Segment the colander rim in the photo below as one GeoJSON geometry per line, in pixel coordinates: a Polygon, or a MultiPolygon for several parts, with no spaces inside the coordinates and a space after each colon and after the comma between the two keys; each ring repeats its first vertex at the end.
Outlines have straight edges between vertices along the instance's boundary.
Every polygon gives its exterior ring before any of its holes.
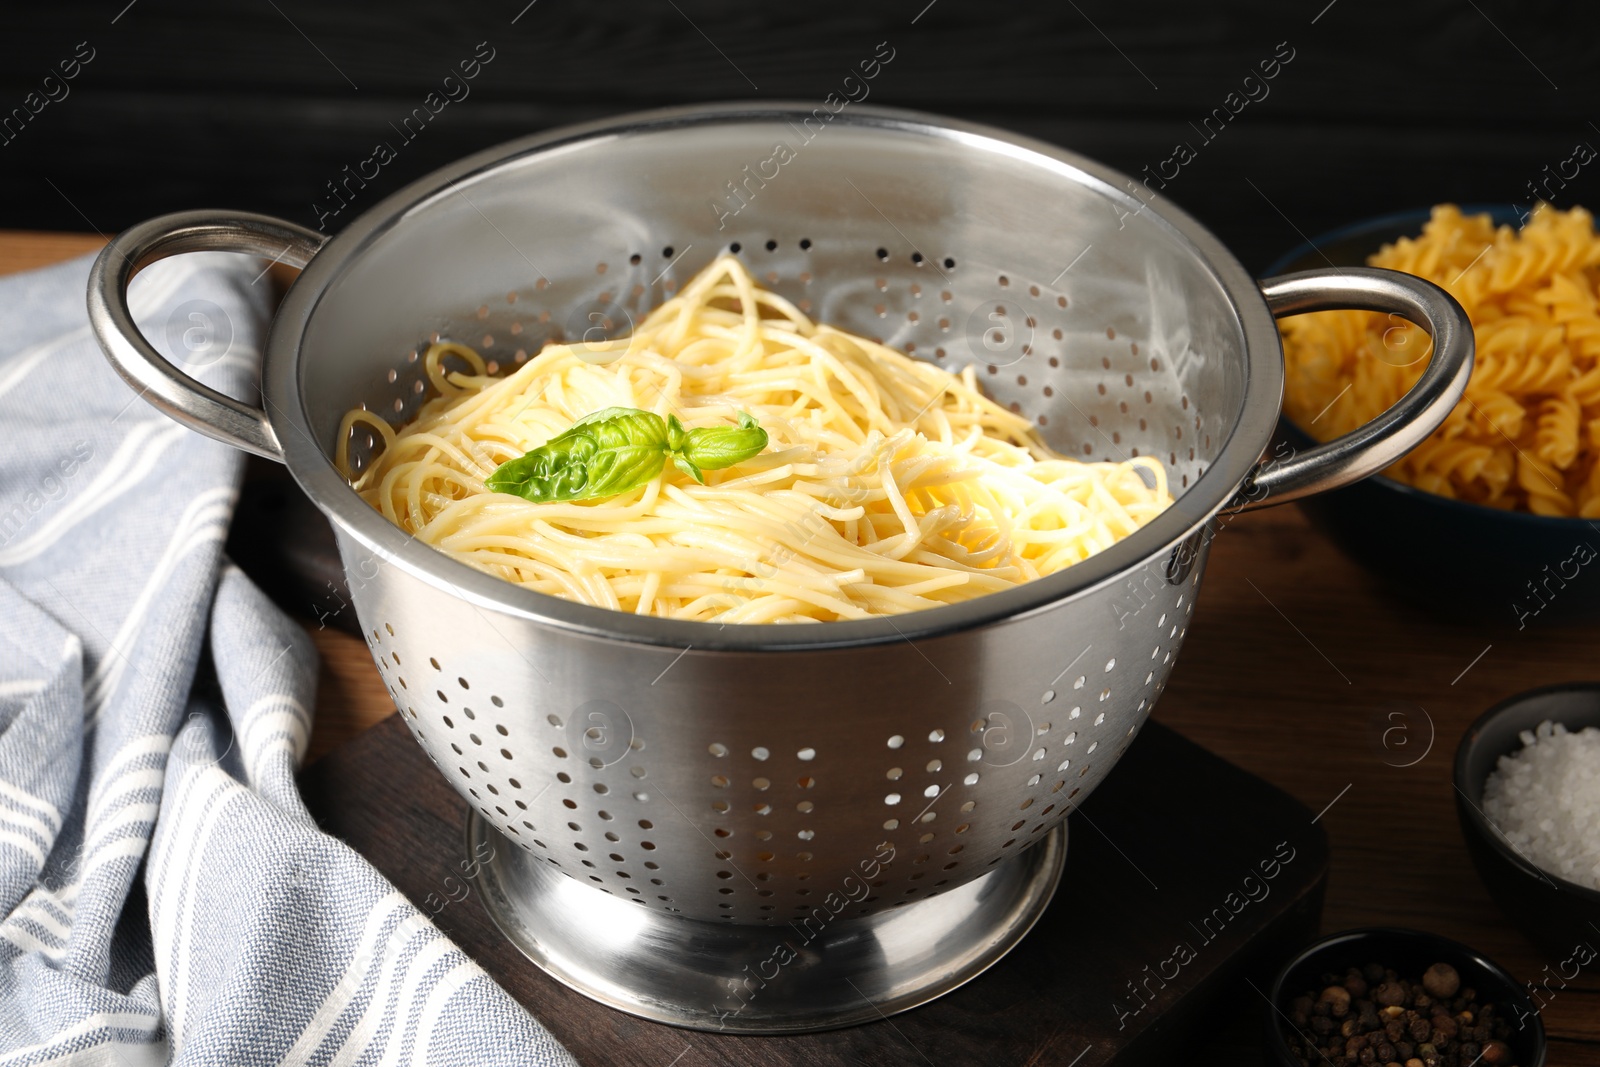
{"type": "Polygon", "coordinates": [[[480,151],[422,177],[368,208],[322,247],[289,289],[268,331],[261,380],[262,395],[292,478],[338,530],[378,560],[483,609],[623,643],[725,652],[810,650],[915,642],[1038,614],[1093,591],[1143,566],[1158,565],[1232,498],[1266,450],[1280,411],[1284,376],[1277,328],[1257,285],[1233,254],[1199,222],[1148,186],[1134,196],[1135,179],[1077,153],[993,127],[918,111],[855,105],[836,114],[832,123],[951,141],[1037,165],[1092,189],[1168,230],[1194,253],[1228,299],[1244,344],[1244,390],[1238,416],[1209,467],[1165,511],[1119,543],[1061,572],[969,601],[897,616],[802,625],[722,624],[658,618],[591,606],[535,592],[476,569],[420,542],[365,504],[317,444],[299,382],[301,345],[325,292],[379,238],[432,200],[527,156],[679,128],[793,121],[812,114],[813,105],[790,101],[714,103],[638,112],[545,131],[480,151]]]}

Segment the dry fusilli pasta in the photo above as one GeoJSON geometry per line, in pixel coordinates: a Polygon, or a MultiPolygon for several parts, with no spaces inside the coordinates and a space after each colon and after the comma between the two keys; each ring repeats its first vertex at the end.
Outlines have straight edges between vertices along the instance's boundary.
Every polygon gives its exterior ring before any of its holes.
{"type": "MultiPolygon", "coordinates": [[[[1461,303],[1473,323],[1477,347],[1476,364],[1464,397],[1431,438],[1385,473],[1432,493],[1496,507],[1600,519],[1600,245],[1590,213],[1579,207],[1563,212],[1541,203],[1521,229],[1493,225],[1488,215],[1464,216],[1452,205],[1438,205],[1419,236],[1402,238],[1368,258],[1371,265],[1413,273],[1441,285],[1461,303]]],[[[1391,407],[1419,378],[1431,349],[1426,333],[1397,317],[1356,311],[1334,311],[1294,317],[1281,322],[1288,376],[1286,412],[1304,430],[1323,441],[1349,431],[1391,407]]]]}

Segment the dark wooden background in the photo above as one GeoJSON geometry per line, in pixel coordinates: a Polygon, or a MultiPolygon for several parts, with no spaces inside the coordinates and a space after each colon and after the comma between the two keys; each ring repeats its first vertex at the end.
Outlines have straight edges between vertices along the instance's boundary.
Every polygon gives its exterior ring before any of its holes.
{"type": "MultiPolygon", "coordinates": [[[[0,41],[0,116],[8,114],[84,41],[95,51],[60,101],[48,104],[0,150],[0,227],[113,231],[158,212],[209,205],[263,210],[315,226],[313,201],[342,168],[363,159],[481,41],[496,51],[464,100],[447,106],[362,195],[367,203],[461,154],[552,125],[673,103],[756,97],[819,101],[884,40],[896,56],[873,83],[870,101],[928,109],[1022,130],[1138,173],[1187,139],[1201,150],[1167,190],[1257,269],[1300,238],[1356,218],[1445,199],[1468,202],[1527,200],[1527,183],[1569,158],[1580,140],[1600,147],[1600,12],[1592,2],[1484,0],[1069,0],[1047,4],[1000,4],[958,0],[816,0],[784,4],[697,0],[399,2],[382,6],[308,0],[95,0],[12,5],[0,41]],[[1285,40],[1296,57],[1223,133],[1203,147],[1192,128],[1285,40]]],[[[1557,194],[1557,203],[1600,202],[1600,160],[1557,194]]]]}

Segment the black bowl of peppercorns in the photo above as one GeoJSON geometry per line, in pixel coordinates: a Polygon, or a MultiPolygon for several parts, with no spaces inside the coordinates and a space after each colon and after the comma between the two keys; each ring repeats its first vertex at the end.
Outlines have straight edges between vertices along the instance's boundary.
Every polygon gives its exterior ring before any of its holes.
{"type": "Polygon", "coordinates": [[[1291,959],[1280,971],[1271,988],[1267,1043],[1274,1061],[1287,1067],[1342,1067],[1543,1067],[1547,1056],[1544,1026],[1521,984],[1499,966],[1466,946],[1423,931],[1370,928],[1347,931],[1316,942],[1291,959]]]}

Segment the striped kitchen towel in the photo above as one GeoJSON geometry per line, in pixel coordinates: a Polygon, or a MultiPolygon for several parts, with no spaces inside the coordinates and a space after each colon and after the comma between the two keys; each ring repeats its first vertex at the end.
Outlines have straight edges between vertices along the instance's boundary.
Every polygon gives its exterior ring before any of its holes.
{"type": "MultiPolygon", "coordinates": [[[[319,831],[298,798],[293,775],[307,747],[317,670],[314,650],[302,629],[275,609],[221,553],[241,476],[241,454],[176,425],[147,405],[109,368],[86,324],[87,258],[0,281],[0,1067],[29,1064],[572,1064],[561,1045],[355,853],[319,831]]],[[[250,392],[268,308],[254,261],[217,254],[186,256],[156,264],[135,279],[131,303],[147,337],[206,383],[239,396],[250,392]]]]}

